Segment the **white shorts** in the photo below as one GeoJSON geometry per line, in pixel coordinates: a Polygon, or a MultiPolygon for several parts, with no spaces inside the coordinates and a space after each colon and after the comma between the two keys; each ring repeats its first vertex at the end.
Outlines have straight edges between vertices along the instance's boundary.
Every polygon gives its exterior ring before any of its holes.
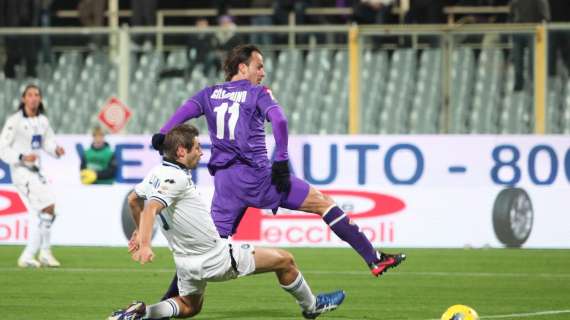
{"type": "Polygon", "coordinates": [[[29,209],[32,209],[36,211],[40,211],[45,208],[55,203],[55,197],[49,188],[47,181],[39,172],[35,172],[23,167],[11,167],[11,175],[13,183],[20,195],[24,200],[29,209]]]}
{"type": "Polygon", "coordinates": [[[180,296],[185,296],[195,294],[203,294],[206,288],[207,282],[215,282],[226,281],[251,274],[255,271],[254,248],[251,244],[234,244],[223,238],[219,246],[215,249],[208,253],[200,256],[174,256],[174,260],[177,268],[178,285],[180,296]],[[235,265],[235,270],[232,264],[232,255],[235,265]]]}

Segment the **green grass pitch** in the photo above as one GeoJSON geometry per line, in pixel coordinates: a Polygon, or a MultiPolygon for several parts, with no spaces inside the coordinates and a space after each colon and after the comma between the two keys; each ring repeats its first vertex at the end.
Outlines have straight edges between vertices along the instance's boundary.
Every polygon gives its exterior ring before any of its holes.
{"type": "MultiPolygon", "coordinates": [[[[351,249],[291,249],[299,266],[315,292],[343,289],[348,293],[344,304],[337,310],[318,319],[415,319],[419,320],[438,319],[446,308],[454,304],[466,304],[478,311],[482,319],[570,319],[570,250],[458,249],[404,249],[409,258],[398,268],[391,270],[378,279],[372,277],[358,256],[351,249]]],[[[6,320],[24,320],[105,319],[115,309],[124,306],[135,299],[153,303],[162,295],[174,273],[170,252],[164,248],[155,249],[156,257],[153,263],[142,266],[131,261],[125,248],[85,247],[55,247],[53,251],[64,266],[58,269],[23,270],[15,266],[22,246],[0,246],[0,318],[6,320]]],[[[208,284],[204,308],[196,319],[301,319],[299,309],[293,299],[279,287],[273,274],[263,274],[223,283],[208,284]]]]}

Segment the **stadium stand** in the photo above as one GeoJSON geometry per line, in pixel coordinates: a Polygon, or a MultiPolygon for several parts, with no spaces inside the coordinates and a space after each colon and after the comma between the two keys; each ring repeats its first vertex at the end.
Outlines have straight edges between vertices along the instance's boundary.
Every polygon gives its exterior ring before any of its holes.
{"type": "MultiPolygon", "coordinates": [[[[441,105],[442,65],[442,50],[428,49],[364,50],[362,56],[362,132],[371,134],[442,133],[444,129],[441,105]]],[[[265,83],[270,87],[290,118],[291,132],[301,134],[342,134],[347,132],[348,112],[346,107],[348,103],[347,51],[323,48],[310,50],[291,49],[278,52],[269,52],[266,56],[266,64],[269,71],[265,83]]],[[[451,55],[450,122],[449,133],[531,133],[533,116],[532,96],[528,91],[512,92],[513,70],[500,49],[484,49],[476,60],[473,49],[459,46],[451,55]]],[[[45,89],[45,100],[52,121],[61,133],[84,133],[97,122],[96,113],[108,97],[117,95],[117,70],[106,54],[100,53],[81,54],[77,51],[69,51],[61,54],[54,65],[44,63],[38,65],[38,78],[7,79],[0,73],[0,101],[6,110],[15,110],[19,102],[19,93],[27,82],[35,82],[45,89]]],[[[126,129],[131,133],[150,133],[184,101],[203,86],[224,80],[221,74],[204,74],[202,65],[189,63],[186,51],[178,49],[163,55],[154,51],[142,53],[138,59],[133,53],[132,59],[129,106],[133,109],[133,117],[126,129]],[[159,79],[160,71],[169,67],[189,69],[189,79],[179,78],[159,79]]],[[[569,83],[563,84],[561,79],[553,79],[548,91],[547,133],[564,133],[569,131],[570,117],[569,105],[570,99],[569,83]]],[[[204,131],[206,123],[198,122],[198,127],[204,131]]],[[[3,112],[1,116],[3,120],[7,113],[3,112]]]]}
{"type": "MultiPolygon", "coordinates": [[[[511,45],[485,46],[471,43],[454,46],[447,52],[443,41],[437,41],[438,46],[428,48],[416,43],[387,41],[387,46],[362,46],[360,58],[360,134],[429,134],[444,133],[461,134],[532,133],[534,123],[534,94],[530,85],[522,91],[513,91],[513,67],[506,53],[511,45]]],[[[315,43],[278,45],[264,49],[267,73],[264,84],[270,87],[288,115],[291,132],[297,134],[343,134],[349,132],[349,59],[346,41],[332,44],[317,43],[328,37],[311,35],[315,43]]],[[[50,118],[59,133],[86,133],[97,121],[97,113],[108,98],[119,94],[119,68],[108,52],[88,51],[83,47],[69,46],[58,52],[53,63],[40,62],[37,66],[37,78],[27,78],[24,65],[16,66],[16,79],[8,79],[0,71],[0,89],[1,121],[18,106],[20,92],[27,83],[34,82],[42,87],[50,118]]],[[[185,100],[204,86],[224,80],[222,74],[205,70],[204,66],[194,60],[195,52],[185,48],[179,35],[176,45],[167,42],[174,37],[160,33],[162,51],[133,51],[130,55],[129,107],[133,109],[133,117],[126,128],[126,133],[152,133],[185,100]],[[162,72],[168,69],[184,70],[178,77],[162,77],[162,72]]],[[[547,91],[546,132],[558,134],[570,132],[570,86],[567,71],[549,80],[547,91]]],[[[508,12],[508,7],[448,7],[443,11],[448,17],[449,26],[457,26],[455,15],[469,14],[502,15],[508,12]]],[[[156,12],[163,19],[176,17],[217,16],[215,8],[181,8],[161,8],[156,12]]],[[[353,10],[348,7],[334,7],[334,1],[328,1],[329,8],[310,7],[306,13],[316,18],[320,15],[351,15],[353,10]]],[[[238,6],[228,12],[241,19],[251,15],[269,15],[273,10],[269,8],[249,8],[238,6]]],[[[59,19],[76,20],[77,12],[70,7],[60,7],[55,15],[59,19]]],[[[120,7],[116,18],[127,18],[132,14],[128,8],[120,7]]],[[[205,131],[205,121],[199,120],[195,125],[205,131]]],[[[366,40],[376,41],[382,36],[373,36],[366,40]]],[[[158,25],[166,24],[166,20],[159,20],[158,25]]],[[[526,65],[527,73],[533,66],[526,65]]],[[[393,40],[396,36],[386,34],[393,40]]],[[[330,32],[331,40],[336,35],[330,32]]],[[[408,36],[416,36],[412,31],[408,36]]]]}

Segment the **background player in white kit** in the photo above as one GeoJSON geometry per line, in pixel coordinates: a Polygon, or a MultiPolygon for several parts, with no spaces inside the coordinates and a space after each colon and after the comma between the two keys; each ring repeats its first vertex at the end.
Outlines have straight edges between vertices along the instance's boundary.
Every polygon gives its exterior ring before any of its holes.
{"type": "Polygon", "coordinates": [[[14,114],[7,118],[0,137],[0,159],[9,164],[13,183],[20,195],[25,201],[30,212],[29,239],[26,247],[18,260],[18,267],[38,267],[42,266],[57,267],[61,265],[51,253],[50,245],[51,227],[55,217],[55,198],[48,186],[46,179],[41,173],[39,152],[41,148],[54,157],[60,157],[65,153],[63,148],[56,144],[54,133],[46,116],[39,87],[32,85],[27,85],[23,93],[19,110],[14,114]],[[39,249],[39,262],[35,257],[39,249]]]}
{"type": "Polygon", "coordinates": [[[200,312],[207,281],[224,281],[256,273],[275,272],[281,286],[295,298],[301,307],[303,316],[308,319],[313,319],[325,312],[336,309],[344,300],[344,292],[340,291],[314,296],[309,286],[296,266],[292,255],[288,252],[280,249],[256,248],[248,244],[234,245],[228,240],[220,237],[215,227],[209,211],[191,179],[190,170],[196,167],[202,154],[198,138],[198,130],[190,125],[180,125],[167,132],[164,143],[164,161],[154,168],[129,196],[129,202],[137,228],[129,246],[133,259],[143,264],[153,260],[154,254],[151,248],[151,239],[154,222],[157,217],[174,257],[178,278],[179,296],[161,302],[147,307],[143,302],[135,302],[125,309],[117,311],[107,319],[114,320],[158,319],[173,317],[182,318],[194,316],[200,312]],[[146,204],[141,203],[141,199],[147,199],[146,204]]]}

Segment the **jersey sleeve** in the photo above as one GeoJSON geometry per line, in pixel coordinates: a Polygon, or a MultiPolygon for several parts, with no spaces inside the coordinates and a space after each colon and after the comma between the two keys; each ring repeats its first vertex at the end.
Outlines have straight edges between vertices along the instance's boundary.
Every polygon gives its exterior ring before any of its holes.
{"type": "Polygon", "coordinates": [[[57,156],[55,151],[57,147],[55,136],[53,129],[52,129],[48,119],[44,117],[44,121],[46,122],[46,131],[44,135],[44,139],[42,147],[46,152],[55,157],[57,156]]]}
{"type": "Polygon", "coordinates": [[[165,134],[174,127],[187,121],[193,118],[196,118],[204,114],[204,107],[207,102],[208,93],[207,89],[202,90],[184,102],[174,113],[160,130],[161,133],[165,134]]]}
{"type": "Polygon", "coordinates": [[[20,161],[19,157],[20,155],[12,148],[12,144],[14,140],[15,136],[16,124],[16,119],[13,117],[9,117],[6,122],[4,126],[0,135],[0,159],[5,162],[9,164],[15,164],[20,161]]]}
{"type": "Polygon", "coordinates": [[[274,108],[279,107],[280,107],[277,101],[274,97],[271,90],[267,87],[263,86],[258,95],[257,106],[262,114],[266,120],[268,111],[274,108]]]}
{"type": "Polygon", "coordinates": [[[150,185],[149,182],[149,177],[147,176],[141,182],[136,185],[135,186],[133,191],[134,191],[138,198],[147,199],[147,193],[148,191],[146,187],[150,185]]]}
{"type": "Polygon", "coordinates": [[[161,203],[166,207],[167,207],[181,198],[188,187],[188,180],[185,174],[179,174],[179,172],[173,172],[171,173],[164,173],[156,176],[157,180],[153,184],[153,188],[149,195],[148,200],[155,200],[161,203]]]}
{"type": "Polygon", "coordinates": [[[275,140],[275,161],[282,161],[288,159],[288,123],[286,118],[281,108],[272,108],[267,114],[267,119],[271,122],[273,135],[275,140]]]}

